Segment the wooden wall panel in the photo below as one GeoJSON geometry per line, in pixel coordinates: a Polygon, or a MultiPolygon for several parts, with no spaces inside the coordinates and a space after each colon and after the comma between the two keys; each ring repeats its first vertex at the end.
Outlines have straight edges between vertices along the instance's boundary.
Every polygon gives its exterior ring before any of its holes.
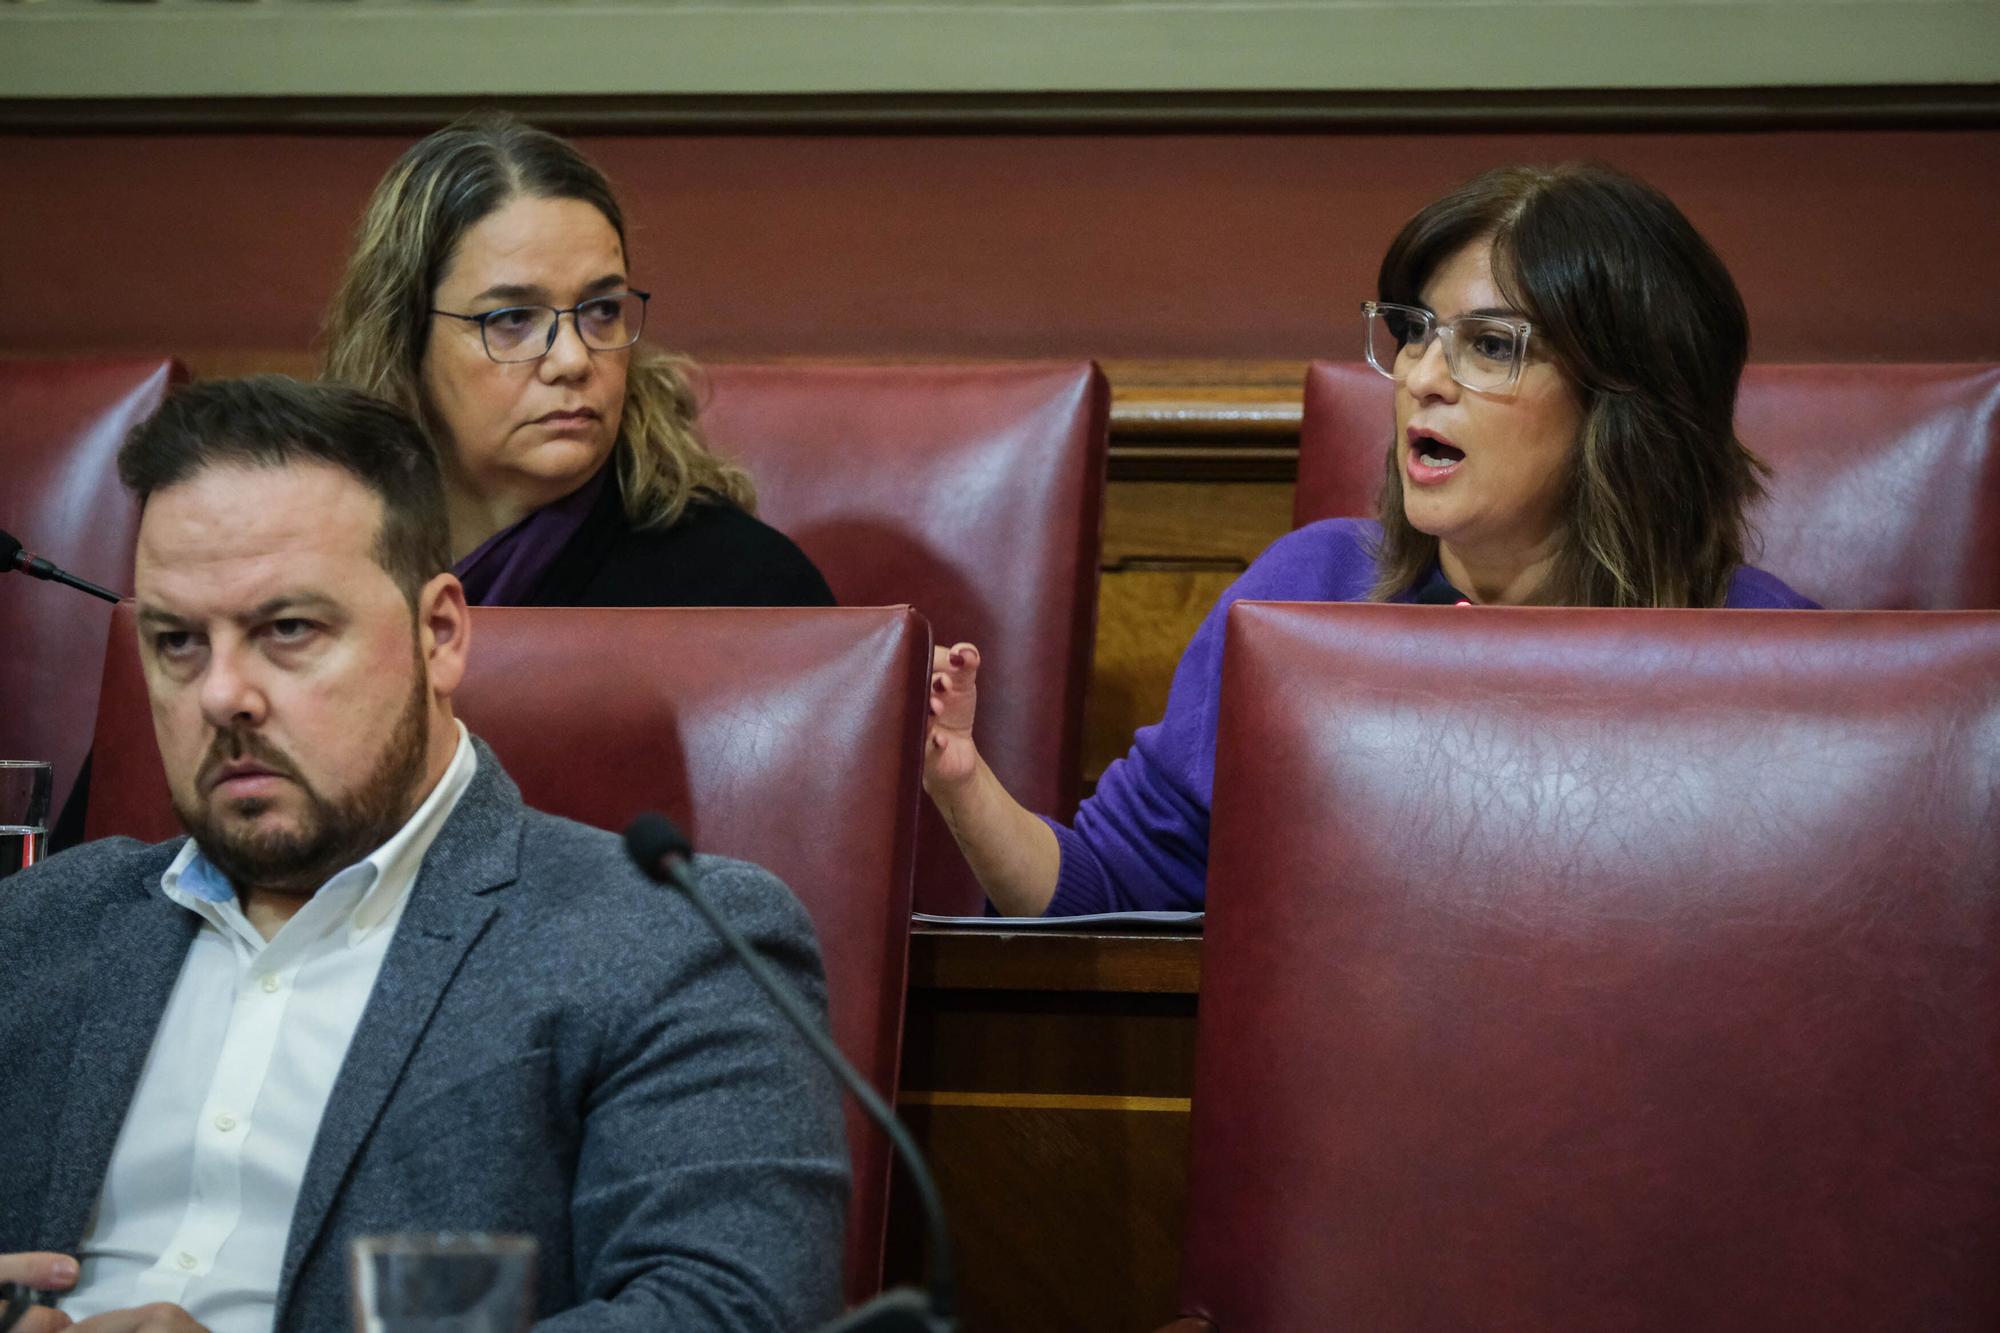
{"type": "MultiPolygon", "coordinates": [[[[932,1160],[959,1250],[962,1333],[1148,1333],[1173,1317],[1191,1121],[1184,1100],[1175,1110],[1136,1110],[1030,1106],[905,1104],[900,1110],[932,1160]]],[[[916,1282],[917,1219],[907,1198],[896,1199],[890,1241],[894,1280],[916,1282]]]]}
{"type": "MultiPolygon", "coordinates": [[[[1715,241],[1745,286],[1762,359],[2000,358],[2000,230],[1990,224],[2000,129],[1800,129],[1719,132],[1232,132],[598,134],[580,140],[620,183],[633,218],[633,272],[657,292],[655,328],[699,356],[850,355],[1303,358],[1348,352],[1379,255],[1396,226],[1420,204],[1483,167],[1522,160],[1595,157],[1638,171],[1671,192],[1715,241]]],[[[9,309],[0,351],[148,351],[306,346],[369,187],[408,140],[402,133],[15,133],[0,136],[0,294],[9,309]]]]}
{"type": "MultiPolygon", "coordinates": [[[[912,942],[911,982],[899,1107],[931,1161],[954,1235],[965,1333],[1146,1333],[1172,1317],[1184,1211],[1200,936],[1093,936],[919,929],[912,942]]],[[[892,1205],[888,1268],[891,1281],[916,1281],[922,1272],[922,1221],[900,1176],[892,1205]]]]}
{"type": "Polygon", "coordinates": [[[1107,487],[1104,564],[1100,587],[1099,619],[1085,722],[1083,777],[1093,782],[1111,761],[1125,752],[1136,729],[1160,719],[1173,672],[1186,643],[1220,595],[1258,553],[1290,527],[1292,487],[1289,483],[1114,481],[1107,487]]]}

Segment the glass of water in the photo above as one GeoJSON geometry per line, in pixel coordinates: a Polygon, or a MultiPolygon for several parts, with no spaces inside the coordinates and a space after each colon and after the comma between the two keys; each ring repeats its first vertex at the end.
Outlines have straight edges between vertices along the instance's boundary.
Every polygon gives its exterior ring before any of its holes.
{"type": "Polygon", "coordinates": [[[362,1237],[351,1246],[351,1283],[355,1333],[525,1333],[534,1316],[537,1244],[532,1237],[470,1233],[362,1237]]]}
{"type": "Polygon", "coordinates": [[[0,760],[0,877],[5,877],[40,860],[44,852],[52,785],[52,769],[50,763],[39,761],[0,760]]]}

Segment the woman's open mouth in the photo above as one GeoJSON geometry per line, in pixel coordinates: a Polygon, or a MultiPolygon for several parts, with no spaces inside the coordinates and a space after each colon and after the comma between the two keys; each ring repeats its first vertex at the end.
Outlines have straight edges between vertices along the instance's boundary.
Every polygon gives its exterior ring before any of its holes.
{"type": "Polygon", "coordinates": [[[1465,451],[1426,431],[1412,429],[1407,434],[1406,475],[1418,485],[1437,485],[1448,479],[1465,459],[1465,451]]]}

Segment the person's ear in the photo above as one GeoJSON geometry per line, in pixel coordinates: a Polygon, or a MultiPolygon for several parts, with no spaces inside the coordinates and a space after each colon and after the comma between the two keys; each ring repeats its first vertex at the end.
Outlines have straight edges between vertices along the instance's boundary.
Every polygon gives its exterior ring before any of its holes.
{"type": "Polygon", "coordinates": [[[418,595],[417,619],[421,653],[426,665],[429,686],[437,698],[448,701],[464,678],[470,634],[469,608],[462,584],[452,573],[440,573],[427,582],[418,595]]]}

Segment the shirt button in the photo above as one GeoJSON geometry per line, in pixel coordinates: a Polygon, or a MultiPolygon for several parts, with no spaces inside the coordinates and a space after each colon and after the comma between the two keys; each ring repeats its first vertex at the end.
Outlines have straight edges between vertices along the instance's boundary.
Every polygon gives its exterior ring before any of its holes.
{"type": "Polygon", "coordinates": [[[219,1131],[226,1133],[237,1127],[238,1121],[232,1114],[225,1112],[216,1116],[213,1123],[219,1131]]]}
{"type": "Polygon", "coordinates": [[[178,1267],[184,1270],[190,1270],[196,1267],[198,1262],[195,1256],[189,1252],[183,1251],[178,1254],[176,1261],[178,1267]]]}
{"type": "Polygon", "coordinates": [[[261,981],[261,986],[264,992],[273,994],[279,991],[281,983],[278,977],[273,974],[265,974],[261,981]]]}

